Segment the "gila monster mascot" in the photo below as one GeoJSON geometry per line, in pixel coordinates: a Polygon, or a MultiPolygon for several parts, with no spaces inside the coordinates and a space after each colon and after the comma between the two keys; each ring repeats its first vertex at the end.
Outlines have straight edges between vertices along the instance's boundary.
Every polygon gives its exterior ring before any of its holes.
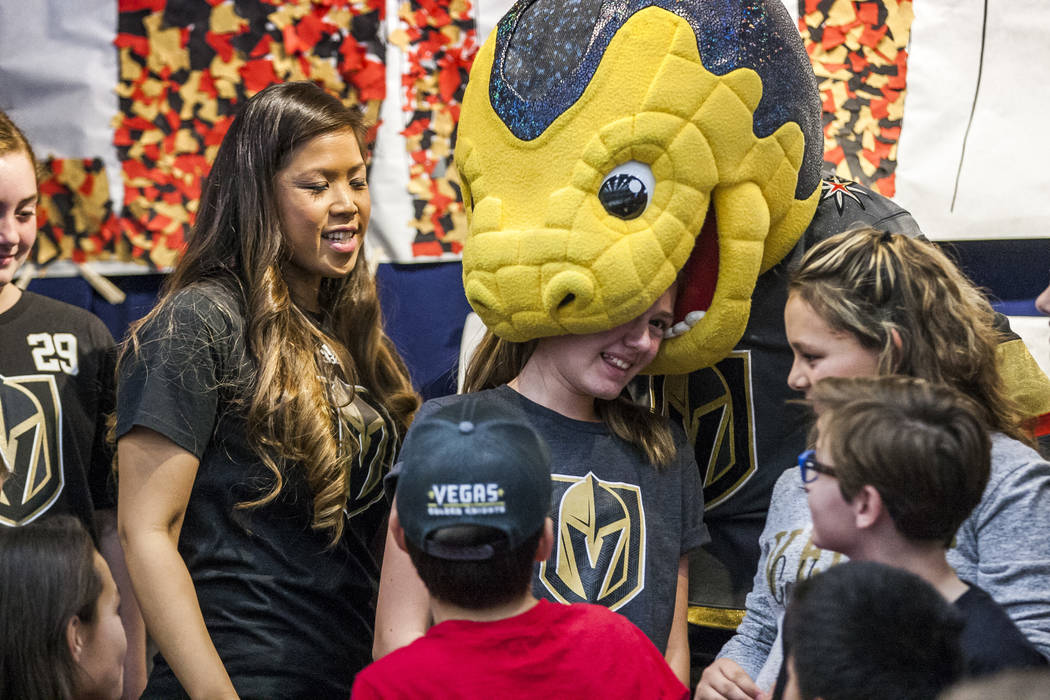
{"type": "MultiPolygon", "coordinates": [[[[455,159],[471,219],[463,256],[463,279],[468,300],[492,332],[511,341],[607,329],[640,315],[677,278],[679,282],[676,323],[648,372],[658,375],[651,398],[683,426],[694,443],[704,489],[707,522],[713,541],[695,558],[690,573],[692,637],[698,663],[717,650],[740,621],[759,555],[758,543],[773,484],[803,448],[807,420],[785,383],[792,359],[783,327],[787,272],[811,244],[860,223],[918,235],[910,214],[861,185],[836,178],[821,179],[823,140],[820,102],[811,66],[795,24],[779,0],[521,0],[505,15],[476,58],[463,103],[455,159]]],[[[1050,391],[1021,340],[1003,344],[1005,367],[1034,415],[1050,412],[1050,391]]]]}

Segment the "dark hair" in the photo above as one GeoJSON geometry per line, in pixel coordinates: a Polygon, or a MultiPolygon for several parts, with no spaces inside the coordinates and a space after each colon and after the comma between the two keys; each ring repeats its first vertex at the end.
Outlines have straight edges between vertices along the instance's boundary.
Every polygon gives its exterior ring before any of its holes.
{"type": "Polygon", "coordinates": [[[321,135],[351,130],[363,148],[365,129],[361,114],[310,82],[294,82],[269,86],[246,102],[232,123],[219,148],[203,190],[197,219],[183,257],[167,280],[156,308],[133,328],[123,356],[137,351],[142,324],[164,317],[162,309],[182,290],[203,280],[221,284],[239,300],[245,320],[247,348],[254,365],[248,387],[235,387],[246,405],[247,438],[273,476],[272,489],[240,507],[257,507],[275,500],[284,485],[286,464],[301,469],[313,498],[313,528],[330,531],[333,544],[343,535],[350,466],[359,447],[355,441],[339,441],[323,376],[339,371],[348,385],[364,385],[392,418],[403,436],[419,401],[410,383],[407,370],[383,327],[375,282],[361,249],[352,272],[347,277],[322,279],[319,300],[326,322],[323,329],[294,303],[279,266],[290,257],[276,208],[275,178],[298,147],[321,135]],[[318,349],[325,344],[339,358],[339,369],[318,360],[318,349]]]}
{"type": "Polygon", "coordinates": [[[865,484],[875,487],[901,535],[914,540],[937,540],[949,546],[959,526],[980,502],[989,477],[991,443],[979,408],[969,399],[950,387],[911,377],[887,376],[880,377],[826,378],[817,382],[809,398],[820,410],[819,426],[843,496],[851,501],[865,484]]]}
{"type": "MultiPolygon", "coordinates": [[[[405,543],[408,554],[420,578],[434,598],[467,609],[487,609],[510,602],[526,593],[530,588],[534,567],[534,558],[543,532],[542,528],[525,540],[516,548],[499,552],[487,560],[467,561],[442,559],[426,553],[406,538],[405,543]]],[[[490,536],[491,528],[473,525],[457,526],[455,535],[459,540],[468,539],[475,541],[490,536]]],[[[443,530],[435,534],[441,538],[443,530]]]]}
{"type": "Polygon", "coordinates": [[[95,549],[90,536],[78,519],[67,515],[59,515],[17,528],[0,528],[0,642],[0,687],[4,696],[21,700],[47,700],[73,697],[77,667],[68,644],[66,632],[69,621],[75,616],[89,625],[95,618],[97,601],[102,589],[102,582],[94,567],[95,549]]]}
{"type": "Polygon", "coordinates": [[[25,153],[29,160],[32,167],[38,183],[40,178],[39,165],[32,148],[22,131],[18,128],[6,113],[0,110],[0,156],[21,152],[25,153]]]}
{"type": "Polygon", "coordinates": [[[959,640],[963,625],[959,615],[933,587],[912,573],[874,562],[852,561],[831,568],[796,584],[784,621],[785,664],[791,662],[801,696],[806,700],[928,700],[959,678],[965,667],[959,640]]]}
{"type": "Polygon", "coordinates": [[[817,244],[806,253],[790,281],[788,291],[805,301],[831,328],[851,334],[864,347],[877,353],[880,374],[903,374],[946,384],[975,399],[987,426],[1031,445],[1032,436],[1023,426],[1026,416],[1007,393],[1001,376],[997,355],[1004,333],[996,326],[996,315],[987,299],[942,251],[928,241],[869,228],[861,228],[840,233],[817,244]]]}

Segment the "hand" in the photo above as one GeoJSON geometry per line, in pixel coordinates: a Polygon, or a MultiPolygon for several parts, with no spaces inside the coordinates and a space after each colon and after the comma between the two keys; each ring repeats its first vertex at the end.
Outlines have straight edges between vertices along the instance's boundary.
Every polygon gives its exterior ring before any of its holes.
{"type": "Polygon", "coordinates": [[[719,658],[704,670],[693,700],[759,700],[762,691],[754,682],[740,665],[728,658],[719,658]]]}

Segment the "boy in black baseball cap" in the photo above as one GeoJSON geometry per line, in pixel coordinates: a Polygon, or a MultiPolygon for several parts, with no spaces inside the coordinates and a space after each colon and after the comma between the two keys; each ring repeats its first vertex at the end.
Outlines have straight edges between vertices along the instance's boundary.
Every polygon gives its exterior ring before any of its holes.
{"type": "Polygon", "coordinates": [[[564,605],[538,600],[531,593],[533,563],[547,560],[553,543],[549,454],[546,444],[521,416],[466,398],[414,422],[402,449],[391,530],[399,546],[406,551],[429,592],[434,625],[425,636],[375,662],[356,676],[352,698],[441,697],[525,697],[597,694],[601,697],[644,698],[688,698],[688,690],[679,682],[649,638],[625,618],[600,606],[582,604],[564,605]]]}

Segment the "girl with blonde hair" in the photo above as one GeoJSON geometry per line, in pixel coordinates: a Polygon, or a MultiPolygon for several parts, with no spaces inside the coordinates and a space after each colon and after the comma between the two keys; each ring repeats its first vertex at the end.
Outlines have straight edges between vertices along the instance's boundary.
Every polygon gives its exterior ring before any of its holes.
{"type": "MultiPolygon", "coordinates": [[[[868,228],[844,232],[817,244],[806,253],[791,280],[783,318],[794,361],[786,382],[807,397],[820,378],[901,374],[947,384],[978,404],[987,429],[992,432],[991,476],[981,501],[958,531],[947,557],[960,578],[986,590],[1044,655],[1050,652],[1050,603],[1045,596],[1045,582],[1050,574],[1050,543],[1042,526],[1050,501],[1050,465],[1031,447],[1033,440],[1014,395],[1007,395],[1002,367],[1006,346],[1013,341],[986,299],[936,246],[927,241],[868,228]]],[[[771,687],[781,664],[780,626],[785,604],[794,583],[843,560],[842,555],[818,549],[812,542],[812,522],[797,468],[787,470],[776,483],[760,544],[761,556],[744,619],[715,662],[705,670],[696,697],[702,699],[753,697],[771,687]]]]}

